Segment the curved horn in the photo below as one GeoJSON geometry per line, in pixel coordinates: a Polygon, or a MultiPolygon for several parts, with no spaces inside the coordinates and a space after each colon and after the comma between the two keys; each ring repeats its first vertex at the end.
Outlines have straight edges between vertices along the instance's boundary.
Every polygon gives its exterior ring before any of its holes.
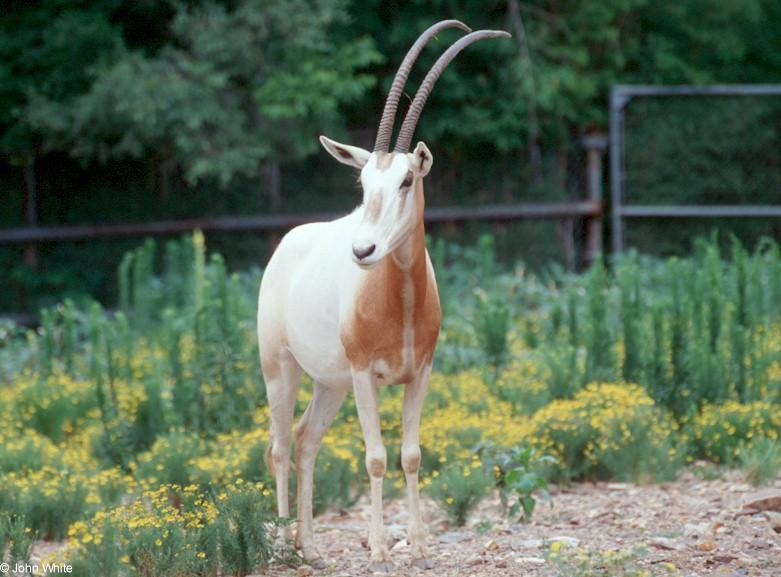
{"type": "Polygon", "coordinates": [[[461,38],[448,48],[436,62],[424,79],[412,102],[401,127],[394,150],[396,152],[407,152],[421,112],[434,85],[444,70],[460,51],[476,41],[487,38],[510,37],[511,35],[505,31],[481,30],[469,34],[461,38]]]}
{"type": "Polygon", "coordinates": [[[397,72],[388,94],[375,141],[374,151],[389,151],[390,142],[397,108],[402,91],[412,67],[421,51],[431,38],[444,29],[457,27],[467,32],[471,32],[470,28],[458,20],[444,20],[433,25],[423,32],[409,50],[401,64],[397,72]]]}

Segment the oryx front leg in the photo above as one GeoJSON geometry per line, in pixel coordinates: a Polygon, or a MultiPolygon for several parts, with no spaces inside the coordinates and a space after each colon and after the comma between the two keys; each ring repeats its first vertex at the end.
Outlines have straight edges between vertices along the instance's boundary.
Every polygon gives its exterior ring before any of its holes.
{"type": "Polygon", "coordinates": [[[365,462],[370,481],[371,515],[369,531],[370,559],[370,570],[388,572],[392,568],[386,541],[383,517],[382,492],[383,480],[387,460],[386,451],[382,441],[381,433],[377,385],[371,378],[369,372],[353,372],[353,382],[356,406],[364,438],[366,453],[365,462]]]}
{"type": "Polygon", "coordinates": [[[419,440],[419,430],[422,408],[431,370],[430,365],[423,368],[414,381],[406,385],[403,407],[403,435],[401,457],[407,488],[409,511],[408,539],[410,546],[413,565],[425,569],[433,567],[433,561],[428,558],[426,547],[426,533],[422,521],[419,494],[419,472],[421,460],[421,454],[419,440]]]}

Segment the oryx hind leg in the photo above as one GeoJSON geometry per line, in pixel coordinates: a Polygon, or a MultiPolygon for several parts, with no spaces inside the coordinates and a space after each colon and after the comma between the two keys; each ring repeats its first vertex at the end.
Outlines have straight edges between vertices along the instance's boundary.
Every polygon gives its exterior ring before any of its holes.
{"type": "Polygon", "coordinates": [[[297,501],[297,521],[296,544],[305,559],[316,568],[322,568],[324,564],[314,542],[313,519],[313,480],[316,461],[323,437],[338,411],[349,389],[330,388],[316,382],[314,387],[312,400],[300,420],[296,430],[297,501]]]}
{"type": "MultiPolygon", "coordinates": [[[[296,398],[302,370],[294,358],[287,350],[280,347],[277,351],[261,352],[261,359],[270,413],[270,436],[267,451],[267,461],[269,469],[275,478],[278,516],[282,518],[288,518],[290,514],[289,508],[288,485],[289,476],[292,427],[296,403],[296,398]]],[[[289,526],[285,532],[288,539],[290,535],[289,526]]]]}

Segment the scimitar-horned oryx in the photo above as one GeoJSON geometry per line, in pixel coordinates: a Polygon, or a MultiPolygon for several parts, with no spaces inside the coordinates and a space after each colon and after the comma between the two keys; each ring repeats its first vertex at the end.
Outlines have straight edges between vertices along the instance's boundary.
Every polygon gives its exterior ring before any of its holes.
{"type": "Polygon", "coordinates": [[[269,468],[275,474],[278,516],[289,517],[288,489],[291,431],[300,376],[305,370],[315,382],[312,398],[296,429],[297,498],[296,545],[309,563],[323,564],[314,543],[312,513],[313,471],[322,438],[349,390],[353,390],[366,450],[365,463],[370,479],[371,517],[369,532],[370,569],[389,570],[391,566],[383,524],[382,487],[387,455],[382,441],[378,405],[378,387],[389,384],[404,384],[402,462],[409,500],[408,540],[414,565],[429,568],[419,501],[418,473],[420,464],[419,423],[442,317],[434,272],[425,246],[423,179],[432,167],[432,154],[422,141],[408,152],[417,121],[434,84],[451,60],[464,48],[480,39],[510,36],[507,32],[484,30],[473,32],[460,21],[448,20],[433,25],[420,36],[403,60],[387,97],[373,152],[320,137],[321,144],[339,162],[359,169],[364,202],[349,215],[330,222],[308,224],[294,228],[281,241],[266,268],[259,292],[258,331],[262,369],[270,408],[271,432],[268,449],[269,468]],[[442,54],[424,79],[404,119],[393,152],[389,148],[396,110],[410,69],[423,47],[434,35],[448,27],[469,31],[442,54]]]}

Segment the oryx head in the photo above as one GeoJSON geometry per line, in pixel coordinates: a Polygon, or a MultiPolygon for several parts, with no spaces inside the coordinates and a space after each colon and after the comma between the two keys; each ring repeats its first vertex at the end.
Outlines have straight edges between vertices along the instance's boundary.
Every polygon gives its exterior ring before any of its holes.
{"type": "Polygon", "coordinates": [[[352,258],[361,267],[370,267],[394,250],[411,234],[422,217],[423,203],[422,179],[430,170],[433,160],[430,150],[423,142],[419,142],[413,151],[409,152],[412,136],[424,105],[436,81],[453,58],[468,45],[480,39],[510,35],[506,32],[485,30],[473,32],[464,24],[456,20],[447,20],[435,24],[421,34],[404,58],[390,88],[376,138],[373,153],[358,147],[342,144],[321,135],[320,140],[325,149],[340,162],[361,169],[360,180],[363,190],[363,217],[352,243],[352,258]],[[403,88],[413,64],[426,43],[441,30],[455,27],[470,33],[450,46],[440,57],[425,77],[409,108],[399,132],[394,150],[390,153],[390,141],[397,108],[403,88]]]}

